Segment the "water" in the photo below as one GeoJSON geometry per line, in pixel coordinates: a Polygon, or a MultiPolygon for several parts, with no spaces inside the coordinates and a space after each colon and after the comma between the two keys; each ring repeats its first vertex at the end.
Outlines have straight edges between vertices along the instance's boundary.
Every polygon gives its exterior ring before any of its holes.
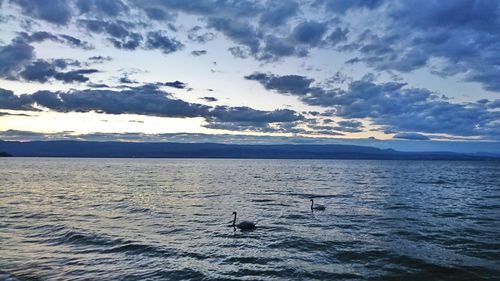
{"type": "Polygon", "coordinates": [[[500,280],[500,162],[294,160],[104,159],[47,159],[13,158],[0,160],[0,280],[333,280],[500,280]],[[237,211],[239,218],[257,222],[258,228],[252,232],[234,232],[231,223],[233,211],[237,211]],[[327,206],[326,211],[310,212],[309,197],[327,206]]]}

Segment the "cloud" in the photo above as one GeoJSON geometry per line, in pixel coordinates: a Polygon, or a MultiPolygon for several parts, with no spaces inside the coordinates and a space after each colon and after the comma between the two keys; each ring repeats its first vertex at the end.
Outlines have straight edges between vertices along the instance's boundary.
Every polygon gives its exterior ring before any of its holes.
{"type": "Polygon", "coordinates": [[[362,54],[356,59],[380,71],[391,70],[402,72],[409,72],[426,67],[434,74],[444,77],[448,77],[460,74],[459,78],[469,81],[481,83],[486,90],[495,91],[500,91],[500,69],[498,65],[499,58],[500,23],[498,19],[500,8],[500,1],[473,1],[467,0],[445,1],[423,1],[412,0],[404,1],[390,2],[380,20],[383,27],[376,30],[367,30],[351,42],[350,46],[362,54]]]}
{"type": "Polygon", "coordinates": [[[259,50],[259,36],[256,29],[251,25],[249,23],[235,20],[230,18],[225,18],[220,17],[216,18],[208,18],[208,26],[222,33],[235,42],[239,44],[243,45],[247,47],[251,50],[251,53],[256,54],[259,50]]]}
{"type": "Polygon", "coordinates": [[[402,132],[404,133],[399,133],[394,135],[393,138],[398,139],[416,140],[429,140],[429,137],[426,136],[422,134],[414,133],[408,133],[402,132]]]}
{"type": "Polygon", "coordinates": [[[91,88],[110,88],[110,86],[106,84],[100,83],[99,84],[93,83],[87,83],[87,86],[91,88]]]}
{"type": "Polygon", "coordinates": [[[102,56],[100,55],[96,56],[92,56],[87,59],[93,63],[102,63],[107,62],[112,60],[113,59],[109,56],[102,56]]]}
{"type": "Polygon", "coordinates": [[[57,35],[44,31],[38,31],[30,34],[23,32],[18,33],[19,37],[29,43],[36,42],[42,42],[48,40],[60,43],[64,43],[70,46],[75,48],[79,48],[87,50],[90,50],[94,48],[91,44],[87,42],[71,36],[63,34],[57,35]]]}
{"type": "Polygon", "coordinates": [[[348,40],[347,35],[349,32],[350,31],[346,28],[343,29],[339,27],[337,27],[327,36],[326,41],[328,42],[333,46],[335,46],[342,42],[344,42],[348,40]]]}
{"type": "Polygon", "coordinates": [[[191,50],[191,55],[196,56],[201,56],[207,54],[207,51],[205,50],[193,50],[192,52],[191,50]]]}
{"type": "Polygon", "coordinates": [[[79,61],[68,61],[61,59],[52,60],[48,61],[48,60],[39,59],[34,61],[28,65],[19,73],[19,77],[27,81],[36,81],[42,83],[44,83],[51,79],[54,79],[62,81],[66,83],[81,82],[85,82],[89,80],[85,75],[94,73],[99,71],[96,69],[81,69],[64,72],[59,70],[66,69],[70,65],[74,65],[79,66],[79,61]]]}
{"type": "Polygon", "coordinates": [[[209,106],[195,103],[191,103],[178,99],[173,98],[169,93],[162,91],[156,85],[144,85],[119,91],[98,89],[74,90],[66,92],[38,91],[32,94],[14,95],[12,91],[0,90],[0,109],[33,110],[35,105],[40,106],[58,112],[89,112],[94,111],[99,113],[116,114],[134,114],[152,116],[185,118],[202,117],[212,124],[224,122],[241,123],[241,125],[252,123],[260,124],[298,121],[304,119],[301,115],[289,109],[281,109],[270,111],[257,110],[247,107],[209,106]]]}
{"type": "Polygon", "coordinates": [[[108,16],[111,17],[115,17],[119,15],[128,11],[128,7],[120,0],[76,0],[76,6],[80,14],[87,14],[108,16]]]}
{"type": "Polygon", "coordinates": [[[280,93],[287,94],[299,95],[298,96],[307,94],[311,90],[310,85],[315,80],[307,78],[303,76],[295,75],[289,75],[279,76],[271,74],[263,73],[255,73],[244,77],[245,79],[257,81],[263,85],[266,89],[271,90],[275,90],[280,93]]]}
{"type": "Polygon", "coordinates": [[[3,116],[17,116],[30,117],[37,116],[35,115],[31,115],[20,113],[12,113],[4,112],[0,112],[0,117],[3,116]]]}
{"type": "Polygon", "coordinates": [[[335,130],[343,132],[348,132],[352,133],[361,132],[363,131],[363,124],[360,122],[356,120],[349,120],[345,121],[341,121],[337,122],[338,126],[334,127],[335,130]]]}
{"type": "Polygon", "coordinates": [[[350,10],[357,9],[373,9],[377,8],[383,4],[385,0],[352,0],[348,1],[340,0],[317,0],[312,4],[315,6],[322,6],[329,11],[342,14],[350,10]]]}
{"type": "Polygon", "coordinates": [[[147,7],[149,8],[144,8],[144,10],[146,14],[150,19],[158,21],[164,21],[173,20],[175,17],[175,15],[164,10],[156,7],[147,7]]]}
{"type": "Polygon", "coordinates": [[[295,111],[287,109],[280,109],[271,111],[267,111],[257,110],[247,107],[236,107],[220,106],[216,106],[210,111],[210,116],[213,120],[221,122],[263,122],[267,123],[276,122],[291,122],[303,119],[303,117],[297,114],[295,111]]]}
{"type": "Polygon", "coordinates": [[[27,42],[36,42],[40,40],[52,40],[57,37],[49,33],[43,32],[30,34],[22,33],[17,37],[13,39],[9,45],[4,46],[0,46],[0,78],[12,80],[16,80],[35,81],[43,83],[51,79],[60,80],[67,83],[74,82],[84,82],[89,79],[84,75],[97,72],[97,69],[80,69],[64,72],[60,71],[70,66],[75,67],[80,67],[80,61],[65,59],[53,59],[49,60],[39,59],[35,59],[35,55],[34,48],[27,42]]]}
{"type": "Polygon", "coordinates": [[[166,82],[162,84],[162,85],[170,87],[179,89],[183,89],[187,87],[186,83],[185,83],[177,80],[173,82],[166,82]]]}
{"type": "Polygon", "coordinates": [[[206,43],[214,39],[215,38],[215,34],[211,32],[202,32],[203,28],[199,26],[195,26],[188,31],[188,39],[194,42],[201,43],[201,44],[206,43]]]}
{"type": "MultiPolygon", "coordinates": [[[[242,58],[252,57],[258,60],[269,62],[277,61],[290,56],[303,57],[308,54],[310,48],[334,45],[345,40],[347,29],[336,29],[327,22],[320,22],[302,19],[296,26],[289,26],[293,19],[298,17],[308,5],[294,0],[274,1],[255,1],[251,0],[235,1],[218,1],[214,0],[202,1],[183,1],[173,0],[155,1],[87,0],[77,0],[64,3],[64,7],[70,12],[64,24],[69,23],[72,17],[77,24],[89,32],[105,35],[107,40],[120,49],[134,50],[140,47],[148,49],[161,49],[167,54],[184,48],[184,44],[162,31],[151,30],[154,26],[152,20],[158,21],[173,20],[179,12],[197,16],[205,25],[204,27],[197,25],[187,31],[188,41],[203,44],[214,39],[219,32],[235,44],[229,50],[235,57],[242,58]],[[147,20],[143,21],[127,15],[144,15],[147,20]]],[[[171,22],[165,25],[171,31],[179,30],[171,22]]],[[[48,9],[47,5],[40,1],[35,5],[48,9]]],[[[69,44],[79,45],[77,41],[67,38],[69,44]]]]}
{"type": "Polygon", "coordinates": [[[30,97],[25,95],[18,96],[14,95],[12,91],[0,88],[0,108],[4,109],[19,110],[36,110],[32,106],[32,101],[30,97]]]}
{"type": "Polygon", "coordinates": [[[20,38],[16,38],[9,44],[4,46],[0,46],[0,77],[9,79],[17,75],[17,73],[23,69],[25,65],[29,64],[33,59],[35,57],[34,48],[25,41],[20,38]]]}
{"type": "Polygon", "coordinates": [[[34,32],[30,34],[29,34],[25,32],[21,32],[20,31],[19,36],[26,40],[28,42],[42,42],[46,40],[59,41],[59,40],[58,36],[48,32],[42,31],[37,31],[39,32],[34,32]]]}
{"type": "Polygon", "coordinates": [[[79,82],[85,82],[89,80],[90,79],[84,75],[95,73],[99,71],[96,69],[77,69],[79,70],[74,70],[66,72],[59,72],[54,75],[54,78],[58,80],[62,81],[66,83],[79,82]]]}
{"type": "MultiPolygon", "coordinates": [[[[329,108],[332,115],[347,118],[369,118],[375,125],[380,125],[389,130],[447,134],[459,136],[477,136],[496,139],[500,138],[500,112],[491,110],[488,103],[484,104],[478,103],[465,103],[461,104],[453,103],[443,99],[426,89],[408,87],[405,83],[390,82],[377,84],[371,81],[360,80],[349,82],[347,89],[334,88],[326,89],[314,85],[314,80],[298,75],[286,75],[282,76],[266,73],[255,73],[244,78],[257,81],[269,90],[273,90],[281,94],[297,96],[304,104],[329,108]]],[[[354,131],[358,128],[350,127],[354,131]]]]}
{"type": "Polygon", "coordinates": [[[244,59],[248,58],[250,56],[250,52],[248,49],[240,47],[241,46],[234,46],[236,47],[232,47],[228,48],[228,50],[233,56],[237,58],[244,59]]]}
{"type": "Polygon", "coordinates": [[[53,24],[61,25],[65,25],[71,20],[72,13],[69,1],[61,0],[46,0],[42,1],[36,0],[11,0],[10,2],[15,4],[19,6],[24,14],[32,17],[46,21],[53,24]]]}
{"type": "Polygon", "coordinates": [[[207,97],[203,97],[199,98],[207,102],[214,102],[218,101],[218,99],[214,97],[206,96],[207,97]]]}
{"type": "MultiPolygon", "coordinates": [[[[498,66],[500,37],[498,16],[500,9],[500,2],[463,0],[427,1],[410,0],[404,1],[367,0],[259,1],[252,0],[230,1],[206,0],[181,1],[177,0],[140,1],[136,0],[76,0],[72,1],[54,0],[45,1],[27,0],[13,0],[8,2],[18,6],[26,16],[65,26],[73,20],[90,32],[103,34],[117,48],[130,50],[153,45],[167,53],[181,49],[181,42],[170,36],[158,35],[159,31],[151,30],[155,25],[151,21],[172,21],[180,13],[194,15],[204,26],[197,25],[186,31],[189,41],[202,44],[214,39],[220,33],[235,44],[228,50],[237,58],[252,58],[267,62],[275,62],[287,57],[305,57],[314,48],[328,48],[350,53],[355,57],[349,63],[361,62],[379,71],[411,72],[421,68],[427,68],[434,74],[446,77],[460,74],[459,79],[481,83],[486,90],[500,91],[500,70],[498,66]],[[351,13],[370,11],[369,16],[352,18],[351,13]],[[371,26],[371,15],[377,16],[377,26],[371,26]],[[149,42],[143,42],[149,36],[149,42]]],[[[164,25],[168,30],[178,29],[170,22],[164,25]]]]}
{"type": "Polygon", "coordinates": [[[58,36],[64,40],[68,45],[72,47],[85,49],[88,50],[94,49],[94,48],[90,43],[86,42],[72,36],[62,34],[58,36]]]}
{"type": "Polygon", "coordinates": [[[105,20],[98,20],[82,19],[78,20],[78,24],[89,32],[105,34],[109,36],[107,39],[112,43],[114,47],[121,49],[135,50],[142,44],[143,38],[141,34],[137,32],[132,32],[128,30],[135,28],[135,24],[127,22],[120,20],[111,21],[105,20]]]}
{"type": "Polygon", "coordinates": [[[296,15],[299,11],[299,4],[295,1],[270,1],[266,10],[261,14],[260,19],[260,23],[263,25],[273,27],[285,24],[288,19],[296,15]]]}
{"type": "Polygon", "coordinates": [[[134,80],[131,80],[129,77],[125,76],[124,77],[120,77],[119,82],[123,84],[137,84],[138,82],[134,80]]]}
{"type": "Polygon", "coordinates": [[[160,31],[156,31],[154,32],[148,32],[147,37],[146,44],[146,48],[151,49],[158,49],[162,50],[166,54],[174,52],[180,50],[184,48],[184,45],[180,42],[175,39],[169,37],[164,34],[164,33],[160,31]]]}
{"type": "Polygon", "coordinates": [[[327,30],[328,27],[326,23],[322,23],[314,21],[304,21],[295,27],[292,33],[292,37],[298,42],[312,46],[317,46],[322,40],[323,36],[327,30]]]}

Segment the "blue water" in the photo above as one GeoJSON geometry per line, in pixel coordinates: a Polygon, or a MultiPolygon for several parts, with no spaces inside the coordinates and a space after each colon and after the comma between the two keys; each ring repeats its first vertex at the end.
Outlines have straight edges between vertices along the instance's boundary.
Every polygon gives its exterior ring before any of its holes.
{"type": "Polygon", "coordinates": [[[0,160],[0,280],[500,280],[500,162],[293,160],[108,159],[65,159],[5,158],[0,160]],[[237,211],[240,220],[252,220],[258,224],[254,232],[232,231],[232,211],[237,211]],[[318,204],[326,205],[326,210],[311,212],[309,202],[312,196],[318,204]]]}

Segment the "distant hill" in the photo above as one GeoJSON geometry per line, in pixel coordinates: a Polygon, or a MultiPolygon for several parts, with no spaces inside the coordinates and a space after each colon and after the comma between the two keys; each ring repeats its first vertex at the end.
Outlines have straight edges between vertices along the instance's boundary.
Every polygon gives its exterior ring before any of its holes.
{"type": "Polygon", "coordinates": [[[313,145],[309,144],[249,145],[206,143],[148,143],[126,142],[102,142],[80,141],[36,141],[30,142],[0,141],[0,151],[5,151],[10,155],[25,157],[102,157],[125,158],[243,158],[266,159],[390,159],[443,160],[485,160],[500,159],[492,156],[472,155],[444,152],[431,152],[417,153],[401,152],[390,149],[381,149],[363,146],[345,145],[313,145]]]}
{"type": "Polygon", "coordinates": [[[0,152],[0,157],[12,157],[12,155],[5,152],[0,152]]]}

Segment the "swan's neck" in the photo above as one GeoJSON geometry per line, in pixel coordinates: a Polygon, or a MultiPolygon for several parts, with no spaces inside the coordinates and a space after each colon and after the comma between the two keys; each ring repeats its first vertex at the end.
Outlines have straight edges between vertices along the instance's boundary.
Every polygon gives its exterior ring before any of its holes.
{"type": "Polygon", "coordinates": [[[236,213],[234,213],[233,226],[235,226],[236,222],[236,213]]]}
{"type": "Polygon", "coordinates": [[[313,209],[313,202],[315,201],[311,200],[311,209],[313,209]]]}

